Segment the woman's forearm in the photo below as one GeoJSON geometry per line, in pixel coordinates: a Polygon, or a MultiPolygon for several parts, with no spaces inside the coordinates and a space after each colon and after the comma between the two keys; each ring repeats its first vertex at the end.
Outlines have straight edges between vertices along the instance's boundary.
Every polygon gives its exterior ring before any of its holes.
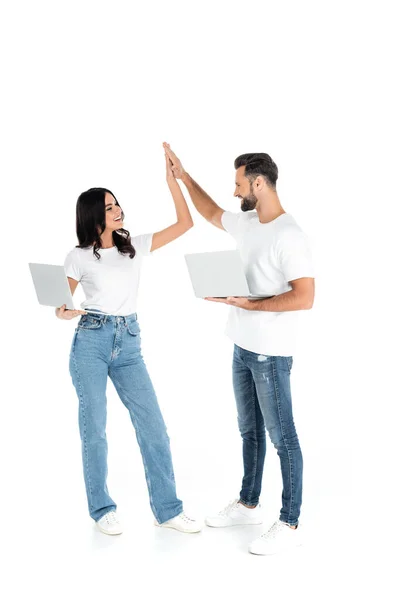
{"type": "Polygon", "coordinates": [[[169,178],[167,181],[174,203],[176,211],[177,218],[177,222],[191,226],[193,225],[193,221],[186,201],[179,184],[175,178],[169,178]]]}

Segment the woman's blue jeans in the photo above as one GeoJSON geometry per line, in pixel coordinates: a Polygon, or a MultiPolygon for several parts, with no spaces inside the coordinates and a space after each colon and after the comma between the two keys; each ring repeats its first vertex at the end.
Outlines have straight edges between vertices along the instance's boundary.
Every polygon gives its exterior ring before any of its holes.
{"type": "Polygon", "coordinates": [[[70,373],[79,398],[79,424],[82,447],[83,470],[90,516],[96,521],[109,511],[116,509],[116,505],[109,494],[107,486],[106,390],[107,376],[111,379],[120,398],[128,410],[135,430],[143,461],[152,511],[157,521],[162,523],[178,515],[182,510],[182,502],[177,498],[169,438],[151,381],[141,353],[140,330],[136,314],[123,317],[90,313],[81,317],[74,335],[70,355],[70,373]]]}

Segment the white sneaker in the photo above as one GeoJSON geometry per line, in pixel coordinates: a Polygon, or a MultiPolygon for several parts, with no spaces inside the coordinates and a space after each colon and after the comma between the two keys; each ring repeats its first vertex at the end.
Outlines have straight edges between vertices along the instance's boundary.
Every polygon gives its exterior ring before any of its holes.
{"type": "Polygon", "coordinates": [[[115,511],[110,511],[104,515],[100,520],[96,522],[97,528],[103,533],[110,535],[117,535],[122,534],[123,531],[122,526],[118,519],[117,515],[115,511]]]}
{"type": "Polygon", "coordinates": [[[262,524],[262,517],[261,508],[259,504],[254,508],[248,508],[239,502],[239,500],[235,499],[228,504],[224,509],[214,516],[207,517],[205,521],[209,527],[227,527],[237,525],[257,525],[262,524]]]}
{"type": "Polygon", "coordinates": [[[202,527],[202,523],[191,518],[187,516],[183,511],[180,514],[173,518],[167,521],[160,524],[155,520],[154,524],[159,527],[172,528],[185,533],[196,533],[201,531],[202,527]]]}
{"type": "Polygon", "coordinates": [[[296,529],[292,529],[290,526],[279,520],[277,520],[268,531],[263,534],[249,545],[249,552],[253,554],[262,555],[270,555],[302,545],[302,530],[300,524],[296,529]]]}

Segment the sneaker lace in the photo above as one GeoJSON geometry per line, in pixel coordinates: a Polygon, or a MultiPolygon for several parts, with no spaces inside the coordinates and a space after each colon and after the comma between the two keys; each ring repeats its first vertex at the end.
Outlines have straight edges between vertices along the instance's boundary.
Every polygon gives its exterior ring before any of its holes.
{"type": "Polygon", "coordinates": [[[232,509],[236,507],[238,503],[238,499],[237,499],[230,501],[228,505],[218,513],[219,515],[224,516],[228,515],[231,511],[232,509]]]}
{"type": "Polygon", "coordinates": [[[187,524],[195,523],[194,522],[195,520],[187,516],[185,512],[183,512],[178,516],[187,524]]]}
{"type": "Polygon", "coordinates": [[[106,514],[106,519],[109,524],[113,525],[115,524],[119,524],[119,522],[116,514],[114,511],[110,511],[110,512],[106,514]]]}
{"type": "Polygon", "coordinates": [[[267,539],[274,539],[282,528],[286,526],[280,521],[276,521],[270,528],[269,530],[261,535],[262,538],[267,539]]]}

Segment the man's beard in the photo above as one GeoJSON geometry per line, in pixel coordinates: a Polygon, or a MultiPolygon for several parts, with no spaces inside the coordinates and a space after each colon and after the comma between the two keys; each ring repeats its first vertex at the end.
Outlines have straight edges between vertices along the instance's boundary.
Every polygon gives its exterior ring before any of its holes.
{"type": "Polygon", "coordinates": [[[252,193],[250,193],[250,194],[242,198],[241,209],[244,212],[250,211],[255,209],[256,208],[257,200],[256,196],[252,193]]]}

